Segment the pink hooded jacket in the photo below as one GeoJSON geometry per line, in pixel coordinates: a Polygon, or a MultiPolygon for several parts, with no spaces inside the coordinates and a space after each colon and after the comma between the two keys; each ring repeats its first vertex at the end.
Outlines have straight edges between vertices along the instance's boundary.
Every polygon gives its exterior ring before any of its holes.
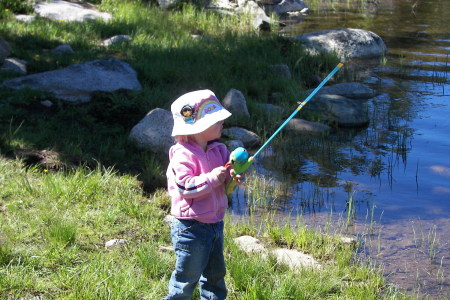
{"type": "Polygon", "coordinates": [[[198,145],[194,143],[178,143],[170,148],[169,154],[170,162],[167,170],[168,190],[171,197],[171,214],[179,219],[194,219],[204,223],[215,223],[223,220],[228,205],[228,201],[225,191],[225,184],[220,182],[215,174],[210,173],[214,168],[225,165],[228,161],[230,153],[224,144],[217,142],[211,142],[207,147],[206,152],[198,145]]]}

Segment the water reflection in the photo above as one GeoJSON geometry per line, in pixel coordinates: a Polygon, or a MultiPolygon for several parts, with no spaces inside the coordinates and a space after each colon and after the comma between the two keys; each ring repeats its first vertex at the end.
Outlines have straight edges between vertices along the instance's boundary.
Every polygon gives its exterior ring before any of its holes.
{"type": "Polygon", "coordinates": [[[386,58],[371,60],[356,60],[346,63],[344,72],[338,74],[340,81],[350,80],[366,83],[379,92],[379,96],[368,100],[371,121],[367,128],[338,130],[327,137],[293,135],[286,133],[274,140],[269,149],[261,155],[255,169],[266,178],[267,192],[254,197],[255,187],[247,194],[240,190],[238,206],[234,201],[232,209],[235,213],[246,213],[245,206],[250,202],[254,205],[261,203],[279,212],[300,213],[309,224],[320,227],[328,223],[332,214],[336,224],[345,224],[344,229],[362,239],[364,247],[363,255],[384,265],[388,280],[416,294],[421,298],[446,299],[450,292],[450,155],[450,140],[449,73],[450,27],[448,20],[450,1],[432,0],[415,1],[401,0],[380,0],[375,1],[345,1],[314,9],[313,13],[301,20],[294,21],[283,33],[289,35],[338,28],[360,28],[375,32],[384,40],[389,50],[386,58]]]}

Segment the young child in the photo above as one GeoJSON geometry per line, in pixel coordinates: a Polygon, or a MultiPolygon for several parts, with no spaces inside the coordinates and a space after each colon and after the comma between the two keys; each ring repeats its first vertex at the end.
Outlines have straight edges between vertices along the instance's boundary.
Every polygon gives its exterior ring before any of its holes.
{"type": "Polygon", "coordinates": [[[224,120],[231,115],[220,103],[212,91],[206,90],[200,90],[185,94],[175,100],[171,107],[174,120],[172,135],[177,138],[177,144],[171,147],[169,154],[170,162],[167,170],[168,190],[171,197],[171,214],[176,218],[172,221],[171,230],[172,241],[176,257],[176,264],[169,283],[169,293],[165,299],[190,299],[198,282],[199,284],[201,299],[226,299],[227,291],[224,278],[226,271],[223,250],[223,231],[224,227],[223,218],[229,202],[225,193],[225,186],[231,175],[224,166],[229,160],[229,152],[224,144],[216,141],[221,135],[224,120]]]}

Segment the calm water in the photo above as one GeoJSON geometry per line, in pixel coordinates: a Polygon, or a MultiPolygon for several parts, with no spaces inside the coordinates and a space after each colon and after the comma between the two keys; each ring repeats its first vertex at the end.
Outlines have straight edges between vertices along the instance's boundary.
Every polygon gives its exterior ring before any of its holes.
{"type": "MultiPolygon", "coordinates": [[[[382,94],[369,102],[372,121],[366,129],[338,132],[325,142],[318,142],[296,139],[289,141],[291,148],[300,150],[283,153],[283,148],[274,144],[260,159],[259,172],[267,174],[279,186],[285,186],[287,197],[282,203],[283,211],[300,212],[307,223],[323,227],[332,214],[333,222],[341,224],[346,220],[350,200],[355,211],[345,233],[354,235],[364,241],[362,256],[383,265],[387,281],[406,289],[420,298],[437,299],[450,299],[450,59],[450,0],[444,0],[378,0],[376,5],[366,5],[359,1],[348,4],[328,6],[314,12],[285,30],[285,34],[298,34],[336,28],[361,28],[375,32],[384,40],[389,50],[384,63],[379,59],[358,61],[352,68],[351,62],[347,63],[345,73],[356,81],[366,83],[382,94]],[[280,163],[279,158],[289,157],[288,162],[280,163]]],[[[248,202],[247,196],[242,193],[234,198],[232,210],[235,214],[242,214],[248,202]]],[[[288,134],[284,139],[285,144],[289,139],[288,134]]]]}

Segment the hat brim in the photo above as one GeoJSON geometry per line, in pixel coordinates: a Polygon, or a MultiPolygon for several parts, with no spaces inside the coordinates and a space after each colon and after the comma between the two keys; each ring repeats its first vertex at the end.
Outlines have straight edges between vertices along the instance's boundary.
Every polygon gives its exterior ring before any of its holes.
{"type": "Polygon", "coordinates": [[[187,123],[183,119],[179,118],[174,118],[174,126],[172,132],[172,136],[176,136],[197,134],[202,132],[206,130],[213,125],[218,122],[226,119],[231,116],[230,112],[224,108],[210,114],[204,115],[204,117],[191,124],[187,123]]]}

